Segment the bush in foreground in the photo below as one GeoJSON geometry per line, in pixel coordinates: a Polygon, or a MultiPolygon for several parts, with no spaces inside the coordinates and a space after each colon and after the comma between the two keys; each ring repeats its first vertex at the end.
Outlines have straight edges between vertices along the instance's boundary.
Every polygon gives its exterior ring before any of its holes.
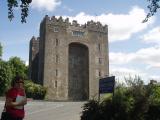
{"type": "Polygon", "coordinates": [[[89,103],[84,104],[82,113],[81,118],[81,120],[160,120],[160,104],[159,100],[160,96],[160,86],[154,85],[144,85],[142,81],[138,78],[136,78],[136,79],[128,81],[127,86],[120,86],[116,87],[114,96],[109,97],[103,100],[104,101],[91,100],[87,102],[89,103]]]}
{"type": "Polygon", "coordinates": [[[41,100],[44,99],[46,94],[47,90],[46,88],[38,84],[36,84],[29,80],[25,80],[25,88],[27,97],[30,98],[41,100]]]}

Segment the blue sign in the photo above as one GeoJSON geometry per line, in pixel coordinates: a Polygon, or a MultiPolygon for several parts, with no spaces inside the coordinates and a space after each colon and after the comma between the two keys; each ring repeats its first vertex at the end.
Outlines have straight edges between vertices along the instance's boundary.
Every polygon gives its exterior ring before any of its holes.
{"type": "Polygon", "coordinates": [[[115,76],[110,76],[112,77],[101,78],[99,81],[99,93],[113,93],[114,91],[115,80],[115,76]]]}

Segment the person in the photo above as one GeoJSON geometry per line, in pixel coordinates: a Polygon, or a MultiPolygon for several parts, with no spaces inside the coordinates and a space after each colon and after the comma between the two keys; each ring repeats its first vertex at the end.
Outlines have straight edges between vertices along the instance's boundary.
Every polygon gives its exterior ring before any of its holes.
{"type": "Polygon", "coordinates": [[[9,117],[8,120],[23,120],[24,116],[25,116],[24,105],[28,104],[27,103],[27,100],[24,87],[24,82],[22,77],[18,76],[17,76],[12,80],[11,84],[11,88],[7,91],[6,96],[5,108],[7,113],[8,115],[9,113],[9,117]]]}

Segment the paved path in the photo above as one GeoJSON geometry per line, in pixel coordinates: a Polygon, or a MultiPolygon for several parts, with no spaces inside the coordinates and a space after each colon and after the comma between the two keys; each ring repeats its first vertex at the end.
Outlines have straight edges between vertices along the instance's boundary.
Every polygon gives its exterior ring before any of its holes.
{"type": "MultiPolygon", "coordinates": [[[[25,107],[26,112],[26,116],[24,120],[80,120],[81,110],[82,112],[82,107],[85,102],[52,102],[36,101],[30,101],[25,107]]],[[[0,113],[3,109],[4,101],[0,101],[0,113]]]]}

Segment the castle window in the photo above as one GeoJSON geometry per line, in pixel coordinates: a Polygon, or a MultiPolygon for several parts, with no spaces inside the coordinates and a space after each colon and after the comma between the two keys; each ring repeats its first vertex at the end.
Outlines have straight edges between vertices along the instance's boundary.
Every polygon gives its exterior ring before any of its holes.
{"type": "Polygon", "coordinates": [[[84,32],[78,31],[72,31],[72,36],[78,36],[79,37],[84,36],[84,32]]]}
{"type": "Polygon", "coordinates": [[[54,27],[54,32],[59,32],[59,28],[58,27],[54,27]]]}
{"type": "Polygon", "coordinates": [[[59,43],[57,42],[59,42],[57,38],[56,41],[56,45],[57,47],[59,43]]]}
{"type": "Polygon", "coordinates": [[[96,71],[96,77],[101,77],[102,75],[101,71],[98,69],[96,71]]]}
{"type": "Polygon", "coordinates": [[[58,63],[58,58],[59,58],[57,54],[56,56],[56,63],[58,63]]]}
{"type": "Polygon", "coordinates": [[[55,81],[55,88],[57,88],[57,81],[55,81]]]}
{"type": "Polygon", "coordinates": [[[58,75],[58,70],[56,68],[56,78],[58,75]]]}
{"type": "Polygon", "coordinates": [[[99,77],[101,77],[101,71],[99,71],[99,77]]]}

